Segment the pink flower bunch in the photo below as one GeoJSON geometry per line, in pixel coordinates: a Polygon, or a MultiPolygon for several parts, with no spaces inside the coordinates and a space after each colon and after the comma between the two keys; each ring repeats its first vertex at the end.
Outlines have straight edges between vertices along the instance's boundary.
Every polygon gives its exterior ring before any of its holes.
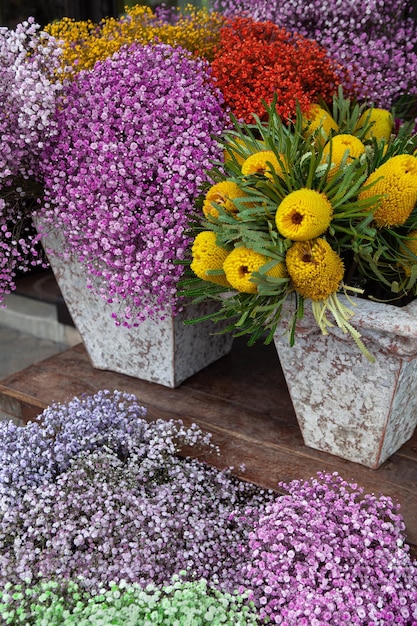
{"type": "Polygon", "coordinates": [[[357,485],[348,483],[336,474],[319,474],[318,478],[307,481],[294,481],[284,487],[289,493],[268,505],[249,538],[252,559],[247,568],[247,577],[252,583],[253,597],[262,617],[271,619],[274,624],[305,626],[384,625],[417,626],[417,568],[404,544],[404,522],[396,507],[388,496],[365,495],[357,485]]]}
{"type": "Polygon", "coordinates": [[[178,310],[177,285],[184,269],[177,261],[185,258],[189,240],[186,231],[195,196],[206,177],[205,170],[213,159],[220,159],[221,151],[217,139],[225,128],[226,117],[220,92],[213,87],[207,62],[182,49],[163,44],[144,45],[134,44],[95,65],[94,70],[81,72],[65,89],[56,117],[58,133],[43,152],[42,163],[45,179],[45,198],[42,214],[45,221],[64,234],[66,252],[73,254],[84,264],[90,276],[90,285],[108,301],[121,305],[117,322],[135,326],[146,319],[178,310]]]}
{"type": "Polygon", "coordinates": [[[16,271],[42,263],[36,239],[30,231],[30,211],[34,201],[40,194],[39,177],[39,159],[45,140],[54,135],[55,125],[53,120],[57,96],[61,88],[60,82],[56,80],[61,51],[56,41],[40,29],[32,17],[12,30],[0,27],[0,133],[1,139],[0,162],[0,301],[15,288],[16,271]]]}

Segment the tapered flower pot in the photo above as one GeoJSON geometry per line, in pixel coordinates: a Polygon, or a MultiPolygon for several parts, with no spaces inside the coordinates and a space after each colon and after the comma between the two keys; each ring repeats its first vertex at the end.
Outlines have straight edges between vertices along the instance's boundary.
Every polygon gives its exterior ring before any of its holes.
{"type": "MultiPolygon", "coordinates": [[[[200,305],[186,304],[183,312],[173,316],[168,311],[164,320],[147,320],[134,329],[116,325],[111,316],[113,308],[104,301],[87,287],[87,279],[85,269],[74,259],[64,258],[60,253],[60,235],[49,232],[42,240],[52,269],[74,323],[80,334],[94,368],[121,373],[168,387],[176,387],[188,378],[231,351],[233,339],[231,334],[217,334],[221,326],[208,321],[190,325],[183,324],[186,319],[194,319],[208,314],[214,310],[215,303],[204,303],[200,305]]],[[[34,224],[41,228],[41,221],[35,217],[34,224]]]]}
{"type": "Polygon", "coordinates": [[[377,360],[372,364],[365,358],[349,335],[345,335],[337,328],[332,329],[329,335],[323,337],[307,305],[305,316],[298,324],[295,345],[291,347],[281,327],[275,335],[275,343],[305,445],[372,468],[376,469],[405,443],[413,435],[417,422],[417,300],[401,308],[358,298],[352,323],[361,333],[364,344],[377,360]]]}

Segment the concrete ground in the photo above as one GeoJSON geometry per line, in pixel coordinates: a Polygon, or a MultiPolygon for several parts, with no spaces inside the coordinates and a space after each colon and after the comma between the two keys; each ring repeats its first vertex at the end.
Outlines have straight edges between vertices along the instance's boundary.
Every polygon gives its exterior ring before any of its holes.
{"type": "Polygon", "coordinates": [[[0,325],[0,381],[8,376],[50,356],[54,355],[66,349],[68,345],[48,339],[40,338],[28,333],[6,326],[0,325]]]}
{"type": "Polygon", "coordinates": [[[0,310],[0,381],[6,377],[31,365],[81,342],[78,331],[74,327],[62,323],[58,320],[57,305],[52,302],[40,301],[34,298],[14,293],[5,298],[4,305],[0,310]]]}

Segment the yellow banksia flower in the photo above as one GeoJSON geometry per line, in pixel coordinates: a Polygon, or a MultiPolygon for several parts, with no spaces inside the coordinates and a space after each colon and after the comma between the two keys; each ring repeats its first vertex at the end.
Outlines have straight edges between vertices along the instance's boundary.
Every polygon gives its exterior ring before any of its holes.
{"type": "Polygon", "coordinates": [[[387,110],[379,108],[374,108],[370,109],[367,109],[360,117],[356,126],[356,130],[368,123],[372,123],[372,125],[363,138],[367,140],[373,137],[378,141],[382,139],[389,140],[392,133],[394,121],[391,112],[387,110]]]}
{"type": "Polygon", "coordinates": [[[314,239],[325,232],[330,224],[333,213],[333,208],[330,202],[324,194],[312,189],[304,188],[289,193],[282,201],[278,207],[275,218],[277,229],[282,236],[293,241],[305,241],[314,239]]]}
{"type": "Polygon", "coordinates": [[[203,204],[203,209],[204,215],[208,218],[213,217],[217,219],[219,212],[214,203],[220,205],[232,215],[237,216],[238,208],[233,201],[238,198],[242,198],[246,195],[239,186],[232,181],[225,180],[213,185],[207,192],[203,204]]]}
{"type": "Polygon", "coordinates": [[[201,231],[195,238],[192,247],[192,256],[191,269],[197,276],[203,280],[227,287],[231,287],[230,286],[224,274],[213,275],[206,273],[210,270],[222,270],[224,262],[227,257],[229,252],[216,244],[216,236],[214,232],[210,231],[201,231]]]}
{"type": "Polygon", "coordinates": [[[376,195],[383,195],[382,200],[374,212],[374,218],[378,227],[402,225],[409,217],[417,201],[417,156],[403,154],[394,156],[377,168],[366,180],[365,185],[376,182],[370,189],[362,191],[359,195],[359,199],[369,199],[376,195]]]}
{"type": "Polygon", "coordinates": [[[265,176],[270,179],[273,179],[272,171],[279,175],[283,175],[283,170],[275,153],[271,150],[264,150],[251,155],[243,162],[241,170],[243,175],[247,176],[248,175],[260,174],[265,176]]]}
{"type": "Polygon", "coordinates": [[[326,141],[330,136],[332,130],[338,132],[339,128],[338,124],[328,112],[317,104],[313,104],[308,111],[303,117],[304,121],[309,126],[304,133],[309,136],[316,132],[321,127],[320,132],[323,140],[326,141]]]}
{"type": "Polygon", "coordinates": [[[243,164],[247,157],[243,157],[237,152],[236,147],[241,147],[246,150],[250,150],[251,154],[264,150],[265,144],[263,141],[259,140],[257,142],[257,147],[253,146],[253,149],[249,148],[242,137],[235,137],[229,145],[229,150],[224,149],[224,159],[226,163],[232,160],[231,152],[239,165],[243,164]]]}
{"type": "Polygon", "coordinates": [[[288,250],[286,254],[286,267],[295,290],[305,298],[309,298],[314,301],[320,301],[324,300],[337,291],[342,281],[344,273],[343,261],[324,238],[319,238],[314,240],[305,242],[295,242],[288,250]]]}
{"type": "MultiPolygon", "coordinates": [[[[235,249],[226,257],[223,267],[227,280],[233,288],[240,292],[255,294],[258,289],[256,283],[251,280],[254,272],[258,272],[262,266],[266,264],[270,259],[259,253],[247,248],[240,247],[235,249]]],[[[271,270],[267,271],[266,274],[278,278],[282,278],[287,275],[284,263],[279,263],[271,270]]]]}
{"type": "Polygon", "coordinates": [[[417,265],[417,230],[412,230],[407,234],[407,238],[402,241],[401,246],[401,252],[410,260],[408,261],[401,259],[401,265],[406,275],[409,276],[411,275],[412,266],[417,265]]]}
{"type": "MultiPolygon", "coordinates": [[[[268,276],[276,278],[283,278],[288,277],[288,275],[285,264],[284,262],[279,262],[274,266],[270,269],[265,272],[265,275],[268,276]]],[[[269,261],[270,259],[265,258],[265,263],[269,261]]]]}
{"type": "Polygon", "coordinates": [[[346,166],[354,160],[366,152],[366,148],[362,141],[353,135],[349,134],[339,134],[330,139],[324,147],[323,149],[322,162],[329,162],[331,152],[331,166],[328,173],[329,178],[333,177],[341,167],[344,156],[348,151],[348,155],[346,161],[346,166]]]}

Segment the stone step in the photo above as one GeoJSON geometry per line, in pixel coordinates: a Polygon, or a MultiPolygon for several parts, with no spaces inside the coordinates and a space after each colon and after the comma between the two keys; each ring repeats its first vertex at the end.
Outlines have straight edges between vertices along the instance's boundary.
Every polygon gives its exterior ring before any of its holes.
{"type": "Polygon", "coordinates": [[[63,348],[75,345],[81,341],[80,335],[74,325],[53,275],[49,269],[44,271],[28,275],[18,279],[16,291],[5,297],[4,307],[0,309],[0,325],[4,327],[14,329],[41,339],[63,344],[63,348]]]}

